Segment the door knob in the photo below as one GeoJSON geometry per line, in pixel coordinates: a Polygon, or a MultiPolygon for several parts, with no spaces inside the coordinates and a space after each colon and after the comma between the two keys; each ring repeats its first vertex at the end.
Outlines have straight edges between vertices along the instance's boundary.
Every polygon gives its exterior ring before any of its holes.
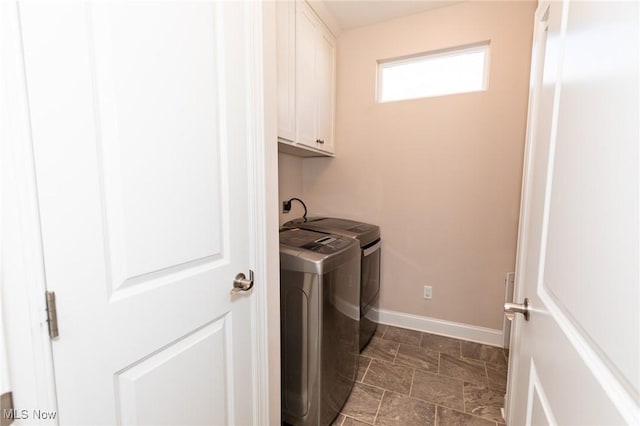
{"type": "Polygon", "coordinates": [[[253,286],[254,282],[254,274],[252,270],[249,270],[249,278],[247,279],[244,273],[238,273],[235,278],[233,282],[233,288],[230,293],[232,295],[236,294],[250,290],[253,286]]]}
{"type": "Polygon", "coordinates": [[[523,314],[526,321],[528,321],[530,316],[529,302],[528,298],[524,298],[524,303],[520,304],[514,303],[504,303],[504,309],[505,315],[508,319],[512,321],[516,313],[523,314]]]}

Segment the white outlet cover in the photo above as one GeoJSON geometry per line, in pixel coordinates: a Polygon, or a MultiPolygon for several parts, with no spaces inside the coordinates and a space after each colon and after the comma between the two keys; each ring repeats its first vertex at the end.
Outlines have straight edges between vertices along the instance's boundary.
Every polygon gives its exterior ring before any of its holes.
{"type": "Polygon", "coordinates": [[[424,286],[423,295],[424,298],[427,299],[432,299],[432,286],[424,286]]]}

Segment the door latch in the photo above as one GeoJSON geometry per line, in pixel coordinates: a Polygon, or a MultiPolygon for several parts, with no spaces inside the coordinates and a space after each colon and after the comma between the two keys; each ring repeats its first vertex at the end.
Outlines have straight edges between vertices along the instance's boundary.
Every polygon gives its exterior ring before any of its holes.
{"type": "Polygon", "coordinates": [[[511,322],[514,318],[516,313],[523,314],[526,321],[529,321],[530,315],[529,301],[528,298],[524,298],[524,303],[520,304],[514,303],[504,303],[504,309],[505,315],[511,322]]]}

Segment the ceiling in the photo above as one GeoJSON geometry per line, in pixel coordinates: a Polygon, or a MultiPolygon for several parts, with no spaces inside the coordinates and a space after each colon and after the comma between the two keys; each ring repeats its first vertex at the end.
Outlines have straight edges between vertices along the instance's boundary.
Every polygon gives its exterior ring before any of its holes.
{"type": "Polygon", "coordinates": [[[440,1],[432,0],[380,0],[376,1],[366,0],[324,0],[323,2],[326,7],[334,16],[338,24],[343,30],[372,24],[388,20],[418,13],[428,10],[451,5],[460,2],[451,0],[440,1]]]}

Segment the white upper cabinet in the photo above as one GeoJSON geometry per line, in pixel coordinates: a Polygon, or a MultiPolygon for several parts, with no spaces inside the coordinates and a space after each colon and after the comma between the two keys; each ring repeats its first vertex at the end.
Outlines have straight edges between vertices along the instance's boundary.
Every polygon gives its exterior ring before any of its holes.
{"type": "Polygon", "coordinates": [[[296,129],[296,142],[316,148],[317,124],[316,110],[319,96],[317,73],[317,52],[319,25],[321,25],[314,16],[314,12],[304,3],[298,3],[296,8],[295,49],[295,67],[296,129]]]}
{"type": "Polygon", "coordinates": [[[335,55],[336,50],[334,37],[326,30],[322,27],[318,39],[316,62],[316,75],[317,77],[316,86],[319,92],[316,101],[316,130],[318,141],[322,145],[321,149],[334,153],[335,81],[335,70],[336,66],[335,55]]]}
{"type": "Polygon", "coordinates": [[[306,2],[278,2],[278,54],[278,133],[281,151],[303,156],[333,155],[334,151],[335,70],[335,58],[336,46],[335,39],[306,2]]]}
{"type": "Polygon", "coordinates": [[[293,59],[295,56],[295,6],[294,2],[284,1],[277,3],[277,83],[278,105],[278,137],[293,142],[295,139],[295,63],[293,59]]]}

